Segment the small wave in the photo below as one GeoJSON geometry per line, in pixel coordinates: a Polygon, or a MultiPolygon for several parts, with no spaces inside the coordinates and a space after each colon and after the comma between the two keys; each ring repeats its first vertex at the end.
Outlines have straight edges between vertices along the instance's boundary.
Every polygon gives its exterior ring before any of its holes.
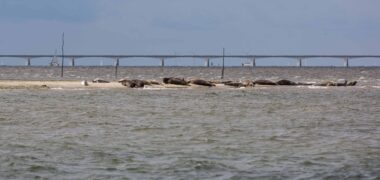
{"type": "Polygon", "coordinates": [[[328,89],[328,87],[318,86],[306,86],[310,89],[328,89]]]}
{"type": "Polygon", "coordinates": [[[89,90],[91,89],[79,88],[65,88],[60,87],[56,88],[49,88],[52,90],[58,90],[73,91],[80,91],[89,90]]]}
{"type": "Polygon", "coordinates": [[[147,90],[151,91],[156,90],[171,90],[184,89],[182,88],[172,88],[158,87],[153,87],[145,86],[144,85],[143,90],[147,90]]]}
{"type": "Polygon", "coordinates": [[[60,87],[58,88],[49,88],[52,90],[64,90],[64,89],[60,87]]]}

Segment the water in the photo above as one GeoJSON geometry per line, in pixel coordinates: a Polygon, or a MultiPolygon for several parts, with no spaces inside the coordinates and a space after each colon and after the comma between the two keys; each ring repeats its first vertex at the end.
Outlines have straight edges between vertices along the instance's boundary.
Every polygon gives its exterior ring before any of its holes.
{"type": "MultiPolygon", "coordinates": [[[[241,89],[192,89],[158,90],[115,89],[83,90],[0,90],[0,177],[6,179],[31,179],[35,178],[66,179],[251,179],[380,179],[380,121],[378,117],[380,109],[379,69],[366,68],[360,69],[329,69],[295,69],[263,68],[256,71],[256,77],[264,76],[267,71],[267,77],[273,79],[282,77],[294,80],[318,80],[322,77],[331,79],[344,78],[351,80],[359,80],[359,86],[353,87],[312,88],[304,87],[280,87],[241,89]]],[[[160,73],[164,75],[200,76],[199,73],[208,73],[204,68],[180,69],[172,68],[160,73]]],[[[32,72],[29,78],[43,79],[46,70],[26,69],[5,75],[16,79],[24,78],[21,72],[32,72]]],[[[106,74],[113,70],[96,71],[90,68],[87,73],[74,69],[72,73],[73,79],[88,78],[106,74]]],[[[227,78],[250,77],[250,71],[240,71],[237,68],[226,70],[227,78]]],[[[149,69],[124,75],[133,77],[155,78],[149,73],[161,70],[148,68],[149,69]]],[[[5,74],[2,68],[1,74],[5,74]]]]}
{"type": "MultiPolygon", "coordinates": [[[[359,81],[359,85],[380,86],[380,67],[356,67],[352,68],[326,67],[322,68],[314,67],[305,67],[301,68],[295,67],[282,68],[270,67],[258,67],[253,69],[248,67],[231,67],[225,69],[225,80],[265,79],[276,80],[286,79],[303,82],[307,81],[314,82],[329,80],[335,81],[339,79],[355,80],[359,81]]],[[[220,79],[221,71],[221,67],[167,67],[163,68],[157,67],[118,67],[117,79],[115,76],[115,67],[64,67],[64,80],[82,80],[84,79],[91,80],[95,78],[101,78],[109,80],[115,80],[121,78],[154,79],[162,82],[162,77],[171,77],[175,76],[189,78],[220,79]]],[[[4,66],[0,68],[0,79],[44,80],[61,80],[61,67],[8,67],[4,66]]]]}

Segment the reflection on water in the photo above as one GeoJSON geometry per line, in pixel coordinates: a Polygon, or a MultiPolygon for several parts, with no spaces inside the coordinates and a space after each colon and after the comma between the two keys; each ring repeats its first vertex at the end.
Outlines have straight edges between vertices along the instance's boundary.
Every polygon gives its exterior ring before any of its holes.
{"type": "MultiPolygon", "coordinates": [[[[143,90],[128,89],[108,90],[0,90],[0,177],[6,179],[30,179],[34,178],[71,179],[104,179],[108,178],[157,179],[203,179],[207,178],[224,179],[229,178],[242,179],[246,178],[269,179],[321,178],[332,179],[374,179],[380,177],[380,123],[379,118],[380,96],[379,89],[368,86],[316,89],[292,87],[283,87],[221,90],[215,89],[143,90]]],[[[362,77],[371,83],[375,82],[373,70],[368,69],[369,74],[362,77]]],[[[354,69],[350,77],[359,76],[354,69]]],[[[304,74],[308,78],[312,79],[312,75],[304,74]]],[[[343,71],[336,74],[348,74],[343,71]]],[[[292,77],[298,73],[292,72],[292,77]]],[[[324,74],[317,77],[329,76],[324,74]]]]}

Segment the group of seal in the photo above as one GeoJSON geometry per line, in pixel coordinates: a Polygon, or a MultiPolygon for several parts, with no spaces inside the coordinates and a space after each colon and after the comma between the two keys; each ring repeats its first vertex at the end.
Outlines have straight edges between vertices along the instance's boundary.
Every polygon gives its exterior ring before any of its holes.
{"type": "Polygon", "coordinates": [[[349,82],[348,81],[344,79],[341,79],[336,82],[331,81],[327,81],[315,84],[313,85],[318,86],[355,86],[357,83],[357,81],[353,81],[349,82]]]}
{"type": "Polygon", "coordinates": [[[122,79],[117,82],[121,83],[124,86],[131,88],[142,88],[146,85],[159,85],[161,84],[157,82],[152,80],[153,81],[143,80],[134,79],[130,80],[126,79],[122,79]]]}
{"type": "Polygon", "coordinates": [[[313,83],[295,82],[285,79],[277,81],[272,81],[263,79],[255,80],[256,81],[250,80],[246,80],[241,82],[233,81],[218,81],[216,80],[210,81],[202,79],[197,79],[185,80],[184,78],[172,77],[163,77],[163,84],[153,80],[123,79],[119,80],[118,82],[127,87],[132,88],[142,88],[148,85],[171,85],[188,86],[195,85],[208,87],[212,87],[218,85],[223,85],[231,87],[239,88],[244,87],[253,87],[257,85],[262,86],[355,86],[357,83],[357,81],[348,82],[348,81],[343,79],[335,82],[331,81],[327,81],[318,83],[313,83]]]}

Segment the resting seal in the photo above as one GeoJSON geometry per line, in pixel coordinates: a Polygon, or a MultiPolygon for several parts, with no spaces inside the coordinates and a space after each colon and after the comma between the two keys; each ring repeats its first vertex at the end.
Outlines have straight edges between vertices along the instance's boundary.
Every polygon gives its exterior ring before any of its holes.
{"type": "Polygon", "coordinates": [[[117,81],[119,82],[124,86],[126,86],[130,88],[143,88],[145,84],[146,85],[147,83],[145,81],[141,80],[131,80],[124,79],[117,81]]]}
{"type": "Polygon", "coordinates": [[[254,84],[261,85],[277,85],[277,84],[271,81],[267,80],[258,80],[254,81],[254,84]]]}
{"type": "Polygon", "coordinates": [[[245,80],[241,83],[246,87],[253,87],[254,86],[254,82],[251,80],[245,80]]]}
{"type": "Polygon", "coordinates": [[[187,83],[183,78],[178,78],[170,77],[168,78],[163,78],[163,82],[166,84],[170,84],[181,85],[188,85],[188,81],[187,83]]]}
{"type": "Polygon", "coordinates": [[[195,84],[198,85],[212,87],[210,86],[215,86],[215,84],[214,84],[209,81],[204,80],[200,79],[197,79],[189,81],[191,84],[195,84]]]}
{"type": "Polygon", "coordinates": [[[293,86],[298,84],[289,80],[281,80],[276,82],[277,85],[280,85],[293,86]]]}
{"type": "Polygon", "coordinates": [[[238,88],[242,87],[246,87],[247,86],[242,83],[238,82],[226,81],[228,82],[224,82],[223,84],[229,86],[230,86],[238,88]]]}
{"type": "Polygon", "coordinates": [[[353,81],[351,82],[350,82],[346,85],[349,86],[355,86],[357,83],[357,81],[353,81]]]}
{"type": "Polygon", "coordinates": [[[346,86],[347,84],[347,80],[343,79],[339,79],[336,84],[336,86],[346,86]]]}
{"type": "Polygon", "coordinates": [[[295,85],[302,86],[309,86],[313,85],[313,83],[309,83],[299,82],[295,85]]]}
{"type": "Polygon", "coordinates": [[[111,82],[98,78],[95,79],[91,82],[96,83],[109,83],[111,82]]]}
{"type": "Polygon", "coordinates": [[[327,81],[320,83],[315,84],[314,86],[352,86],[356,85],[357,82],[355,81],[348,83],[348,81],[344,79],[340,79],[336,82],[331,81],[327,81]]]}

